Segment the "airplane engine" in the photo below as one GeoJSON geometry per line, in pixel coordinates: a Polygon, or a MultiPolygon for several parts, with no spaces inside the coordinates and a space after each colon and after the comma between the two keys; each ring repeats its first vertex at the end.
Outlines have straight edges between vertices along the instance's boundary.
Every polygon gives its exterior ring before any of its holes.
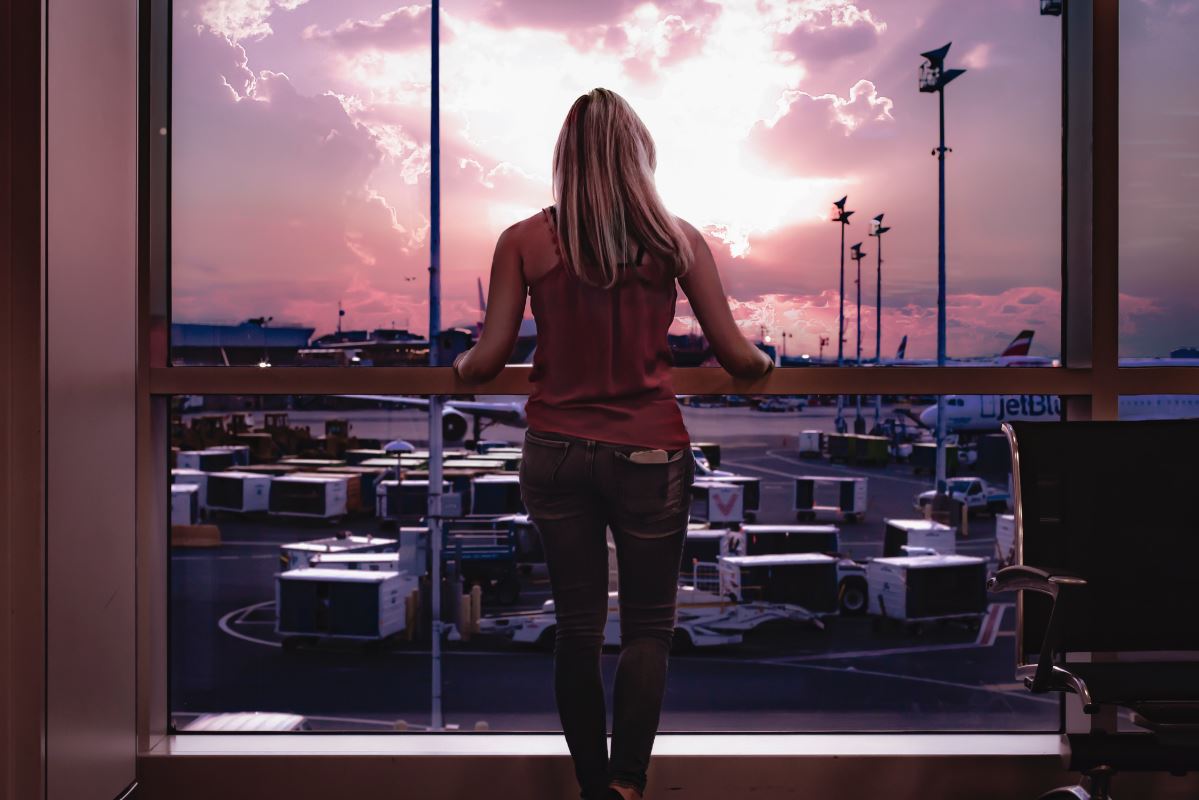
{"type": "Polygon", "coordinates": [[[469,428],[469,422],[466,416],[453,409],[445,408],[442,414],[443,437],[446,442],[457,442],[462,440],[466,435],[469,428]]]}

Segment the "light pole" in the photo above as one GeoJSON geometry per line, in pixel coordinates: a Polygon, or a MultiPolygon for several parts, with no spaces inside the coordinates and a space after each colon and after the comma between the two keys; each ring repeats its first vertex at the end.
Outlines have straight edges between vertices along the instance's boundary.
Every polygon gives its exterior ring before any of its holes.
{"type": "Polygon", "coordinates": [[[819,361],[823,366],[823,354],[824,348],[829,344],[829,338],[826,336],[819,336],[819,361]]]}
{"type": "MultiPolygon", "coordinates": [[[[443,730],[441,645],[442,627],[441,615],[443,442],[443,397],[433,394],[428,401],[429,447],[427,501],[427,525],[431,558],[430,579],[431,643],[431,711],[430,730],[443,730]]],[[[429,295],[429,366],[438,366],[440,361],[438,336],[440,325],[440,207],[439,118],[439,2],[431,6],[431,85],[430,240],[429,295]]]]}
{"type": "MultiPolygon", "coordinates": [[[[931,152],[938,158],[939,176],[938,248],[938,348],[937,359],[938,367],[944,367],[946,359],[946,269],[945,246],[945,154],[950,151],[945,146],[944,86],[966,71],[962,69],[944,69],[944,60],[952,43],[948,43],[943,47],[920,54],[926,61],[920,66],[918,80],[919,91],[926,93],[937,92],[939,100],[939,145],[931,152]]],[[[937,407],[936,491],[944,495],[946,487],[946,456],[945,449],[946,427],[946,414],[944,396],[938,394],[937,407]]]]}
{"type": "MultiPolygon", "coordinates": [[[[851,257],[856,263],[857,276],[856,281],[857,308],[856,317],[856,366],[861,366],[862,347],[861,326],[861,262],[867,253],[861,250],[862,243],[853,244],[851,257]]],[[[855,407],[856,411],[855,424],[855,433],[864,433],[864,423],[861,411],[861,394],[857,393],[855,397],[855,407]]]]}
{"type": "MultiPolygon", "coordinates": [[[[882,235],[891,229],[881,223],[885,214],[881,213],[873,217],[871,235],[878,238],[876,282],[876,366],[881,366],[881,329],[882,325],[881,306],[881,275],[882,253],[882,235]]],[[[881,393],[875,397],[875,422],[877,428],[881,423],[881,393]]]]}
{"type": "MultiPolygon", "coordinates": [[[[844,284],[845,250],[845,226],[849,224],[849,217],[855,212],[844,209],[848,196],[843,196],[840,200],[833,202],[838,212],[832,221],[841,224],[840,267],[839,300],[837,366],[843,367],[844,321],[844,284]]],[[[837,402],[836,429],[840,432],[844,432],[845,428],[843,417],[843,395],[837,394],[837,402]]]]}

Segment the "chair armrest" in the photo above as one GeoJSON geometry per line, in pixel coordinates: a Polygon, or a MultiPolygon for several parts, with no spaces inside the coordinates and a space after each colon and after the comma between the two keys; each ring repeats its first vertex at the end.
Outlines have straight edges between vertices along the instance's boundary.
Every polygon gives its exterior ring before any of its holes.
{"type": "Polygon", "coordinates": [[[1058,648],[1061,629],[1065,622],[1069,604],[1068,598],[1087,586],[1085,578],[1060,570],[1050,571],[1024,565],[1014,565],[1001,570],[987,581],[988,590],[995,593],[1022,590],[1034,591],[1050,596],[1053,601],[1034,678],[1029,688],[1034,692],[1044,692],[1049,690],[1054,667],[1054,655],[1058,648]]]}
{"type": "Polygon", "coordinates": [[[1025,565],[1013,565],[1002,569],[987,581],[987,589],[993,593],[1022,590],[1029,590],[1049,595],[1056,598],[1063,587],[1086,587],[1086,580],[1076,575],[1061,570],[1049,571],[1025,565]]]}

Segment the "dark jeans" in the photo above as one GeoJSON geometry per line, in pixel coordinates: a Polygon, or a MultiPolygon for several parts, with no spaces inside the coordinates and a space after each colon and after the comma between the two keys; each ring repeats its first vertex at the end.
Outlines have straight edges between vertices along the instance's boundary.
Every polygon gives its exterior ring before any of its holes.
{"type": "Polygon", "coordinates": [[[528,430],[519,472],[522,498],[543,542],[556,614],[554,661],[555,695],[563,729],[584,799],[601,799],[610,781],[645,790],[647,769],[658,725],[676,617],[678,579],[690,508],[690,493],[695,467],[690,448],[669,452],[667,463],[646,464],[630,461],[627,453],[647,448],[601,442],[554,433],[528,430]],[[611,760],[607,753],[605,705],[600,658],[609,606],[607,528],[612,530],[618,564],[621,646],[615,681],[611,760]]]}

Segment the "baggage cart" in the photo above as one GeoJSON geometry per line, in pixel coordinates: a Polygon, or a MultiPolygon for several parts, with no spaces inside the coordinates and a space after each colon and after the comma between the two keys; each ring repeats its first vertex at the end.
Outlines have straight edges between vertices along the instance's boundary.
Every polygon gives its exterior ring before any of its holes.
{"type": "Polygon", "coordinates": [[[905,555],[904,546],[932,549],[936,553],[946,555],[956,553],[956,528],[927,519],[894,519],[888,518],[883,521],[885,527],[883,557],[899,557],[905,555]]]}
{"type": "Polygon", "coordinates": [[[845,521],[861,521],[865,518],[867,507],[867,479],[862,477],[804,476],[795,477],[794,510],[799,521],[810,522],[822,520],[845,521]]]}

